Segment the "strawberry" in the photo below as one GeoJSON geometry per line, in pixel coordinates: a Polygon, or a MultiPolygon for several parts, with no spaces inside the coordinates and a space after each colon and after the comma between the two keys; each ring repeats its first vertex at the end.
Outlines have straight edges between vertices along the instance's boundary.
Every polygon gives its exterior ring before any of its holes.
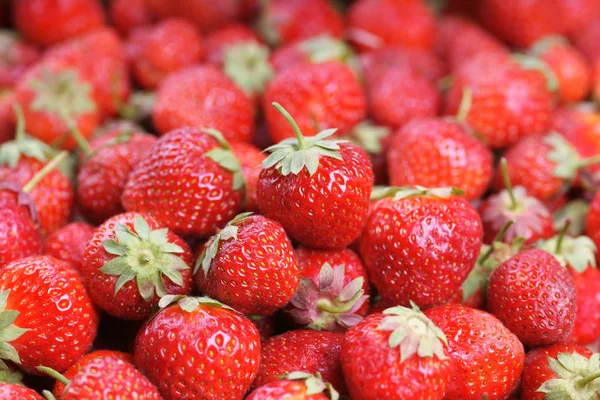
{"type": "Polygon", "coordinates": [[[156,95],[156,101],[152,115],[154,124],[159,132],[163,134],[183,126],[192,126],[215,129],[220,131],[229,142],[249,142],[253,132],[253,124],[254,118],[252,105],[248,97],[229,79],[223,73],[212,67],[200,66],[187,69],[173,73],[163,82],[156,95]]]}
{"type": "Polygon", "coordinates": [[[390,180],[391,185],[400,186],[421,185],[427,187],[437,187],[450,186],[462,189],[465,193],[465,198],[472,200],[479,198],[484,194],[493,176],[493,157],[491,151],[475,137],[471,133],[466,125],[450,119],[424,119],[413,119],[394,134],[387,154],[390,180]]]}
{"type": "Polygon", "coordinates": [[[175,296],[166,296],[161,299],[160,306],[164,308],[146,322],[139,332],[134,347],[135,364],[158,388],[165,400],[175,400],[187,398],[220,399],[225,392],[231,399],[241,399],[249,389],[258,371],[260,360],[260,339],[257,330],[250,321],[234,311],[211,299],[175,296]],[[178,304],[166,306],[175,300],[178,304]]]}
{"type": "Polygon", "coordinates": [[[46,238],[44,245],[44,254],[67,262],[76,270],[81,270],[81,266],[84,249],[88,241],[92,238],[95,228],[87,223],[81,222],[73,222],[66,225],[60,229],[54,232],[46,238]]]}
{"type": "Polygon", "coordinates": [[[267,46],[253,41],[243,42],[227,47],[223,54],[223,71],[237,86],[243,90],[256,106],[260,103],[260,98],[267,84],[273,78],[273,69],[269,61],[270,50],[267,46]]]}
{"type": "Polygon", "coordinates": [[[8,383],[0,383],[0,400],[44,400],[44,398],[42,397],[33,390],[21,385],[8,383]]]}
{"type": "Polygon", "coordinates": [[[497,318],[483,311],[473,309],[459,305],[446,305],[425,311],[425,316],[443,332],[448,340],[448,348],[447,353],[452,361],[453,371],[450,384],[444,398],[448,400],[460,399],[479,400],[485,398],[492,400],[506,399],[516,386],[523,370],[525,356],[523,346],[515,335],[510,332],[497,318]]]}
{"type": "Polygon", "coordinates": [[[13,92],[5,91],[4,93],[0,93],[0,145],[14,138],[15,132],[14,109],[14,96],[13,92]]]}
{"type": "Polygon", "coordinates": [[[543,250],[533,249],[521,252],[498,267],[491,276],[487,291],[487,309],[498,318],[527,346],[542,346],[560,342],[567,338],[571,331],[574,323],[576,312],[576,294],[573,279],[565,268],[551,255],[543,250]]]}
{"type": "Polygon", "coordinates": [[[114,0],[110,2],[109,8],[110,18],[112,23],[122,36],[126,37],[135,29],[140,26],[149,25],[154,21],[154,17],[149,8],[146,0],[114,0]]]}
{"type": "Polygon", "coordinates": [[[15,4],[13,10],[13,21],[17,29],[29,40],[37,44],[48,46],[99,28],[105,23],[105,16],[100,0],[22,0],[15,4]]]}
{"type": "Polygon", "coordinates": [[[325,331],[301,330],[293,330],[280,335],[271,337],[263,342],[261,353],[261,363],[253,387],[258,388],[270,382],[276,382],[279,377],[297,371],[303,371],[312,374],[320,374],[326,382],[330,382],[340,393],[347,393],[346,387],[340,364],[340,352],[343,338],[343,334],[325,331]]]}
{"type": "Polygon", "coordinates": [[[270,337],[274,334],[276,327],[276,322],[277,324],[276,317],[273,315],[269,316],[251,315],[247,316],[255,326],[259,333],[261,341],[263,341],[270,337]]]}
{"type": "Polygon", "coordinates": [[[271,315],[291,300],[298,287],[300,280],[299,268],[290,242],[282,226],[278,223],[262,216],[245,213],[237,216],[206,243],[205,248],[195,265],[195,282],[199,291],[232,307],[245,314],[271,315]]]}
{"type": "Polygon", "coordinates": [[[26,70],[37,62],[40,57],[40,52],[37,47],[19,38],[12,31],[0,31],[0,89],[5,90],[14,87],[26,70]]]}
{"type": "Polygon", "coordinates": [[[354,127],[348,136],[343,136],[343,138],[348,140],[352,143],[356,144],[363,148],[368,154],[372,164],[374,177],[374,181],[376,185],[386,185],[389,181],[386,155],[392,132],[390,128],[375,124],[368,119],[354,126],[354,127]]]}
{"type": "MultiPolygon", "coordinates": [[[[585,223],[586,228],[585,231],[586,235],[592,239],[597,248],[600,247],[600,192],[597,192],[592,201],[590,205],[589,213],[587,214],[586,225],[585,223]]],[[[597,260],[600,259],[597,252],[597,260]]]]}
{"type": "Polygon", "coordinates": [[[383,299],[395,304],[408,305],[412,300],[420,307],[426,308],[444,303],[456,292],[474,266],[480,251],[483,233],[481,221],[477,212],[455,189],[427,189],[419,186],[412,188],[387,188],[381,194],[376,192],[374,198],[382,198],[372,208],[360,240],[360,253],[372,282],[383,299]]]}
{"type": "Polygon", "coordinates": [[[600,16],[600,4],[595,0],[558,0],[559,9],[562,25],[565,32],[571,36],[575,36],[600,16]]]}
{"type": "Polygon", "coordinates": [[[234,155],[239,161],[245,181],[245,196],[244,209],[247,211],[258,211],[257,192],[257,188],[259,176],[262,170],[262,164],[266,157],[258,148],[251,144],[240,142],[230,144],[234,155]]]}
{"type": "MultiPolygon", "coordinates": [[[[59,371],[63,371],[76,360],[89,350],[96,334],[98,317],[91,301],[86,292],[80,275],[65,262],[48,256],[33,256],[14,261],[3,268],[0,277],[0,312],[5,315],[6,319],[2,329],[2,351],[0,358],[13,362],[29,373],[35,374],[37,366],[44,365],[59,371]]],[[[0,367],[6,364],[0,359],[0,367]]]]}
{"type": "Polygon", "coordinates": [[[339,394],[331,384],[323,381],[319,374],[315,376],[305,372],[293,372],[283,377],[281,381],[275,381],[268,383],[253,391],[245,400],[277,400],[285,398],[291,398],[299,400],[338,400],[339,394]],[[327,396],[324,391],[328,391],[327,396]]]}
{"type": "Polygon", "coordinates": [[[209,32],[224,24],[236,21],[241,15],[241,0],[227,0],[216,2],[212,0],[187,0],[184,2],[174,2],[171,0],[146,0],[146,4],[149,8],[152,14],[162,19],[170,17],[180,17],[185,18],[194,23],[202,32],[209,32]]]}
{"type": "Polygon", "coordinates": [[[319,64],[303,64],[285,70],[274,78],[267,87],[264,95],[263,108],[271,137],[275,143],[294,136],[294,132],[288,121],[279,111],[272,107],[272,102],[277,101],[291,114],[295,116],[298,125],[304,134],[311,135],[318,133],[322,129],[337,128],[340,135],[347,133],[366,116],[366,104],[365,95],[358,79],[352,70],[342,62],[328,62],[319,64]]]}
{"type": "Polygon", "coordinates": [[[539,400],[554,398],[564,398],[597,399],[600,391],[600,354],[594,354],[586,348],[581,346],[560,343],[554,345],[533,350],[527,354],[522,381],[522,395],[524,399],[539,400]]]}
{"type": "Polygon", "coordinates": [[[347,17],[348,35],[352,43],[361,51],[377,49],[387,45],[399,45],[407,47],[432,48],[434,44],[436,28],[434,15],[423,0],[400,1],[390,0],[359,0],[352,5],[348,11],[347,17]]]}
{"type": "Polygon", "coordinates": [[[169,132],[159,139],[150,151],[150,155],[135,167],[129,177],[122,196],[122,203],[125,210],[146,213],[159,221],[163,225],[173,230],[176,234],[208,237],[234,217],[240,210],[243,197],[243,175],[239,163],[221,134],[215,130],[186,127],[169,132]]]}
{"type": "Polygon", "coordinates": [[[192,285],[191,262],[191,251],[185,242],[154,219],[149,216],[131,212],[114,216],[97,228],[92,238],[85,247],[81,267],[91,297],[98,306],[108,313],[118,318],[132,320],[142,320],[149,316],[161,297],[167,294],[185,295],[190,293],[192,285]]]}
{"type": "Polygon", "coordinates": [[[366,153],[359,147],[344,141],[327,139],[335,133],[335,129],[324,130],[313,137],[304,137],[298,125],[287,111],[279,103],[273,103],[273,107],[281,114],[281,118],[287,120],[296,136],[268,148],[271,153],[263,163],[263,170],[259,177],[257,196],[260,213],[282,224],[289,236],[307,247],[327,249],[343,248],[352,243],[359,235],[364,225],[368,210],[369,198],[373,183],[372,167],[366,153]]]}
{"type": "Polygon", "coordinates": [[[326,0],[274,0],[267,2],[258,20],[258,28],[264,40],[272,46],[287,44],[323,34],[327,34],[334,37],[342,37],[344,26],[342,18],[330,2],[326,0]]]}
{"type": "Polygon", "coordinates": [[[223,26],[214,31],[205,38],[205,46],[206,62],[222,68],[225,54],[229,48],[244,43],[250,43],[261,44],[262,42],[256,33],[246,25],[236,23],[223,26]]]}
{"type": "Polygon", "coordinates": [[[388,308],[382,313],[372,314],[347,332],[342,345],[341,360],[345,378],[351,397],[364,400],[391,398],[405,398],[442,399],[452,377],[452,365],[447,353],[448,340],[442,331],[413,304],[413,308],[398,307],[388,308]]]}

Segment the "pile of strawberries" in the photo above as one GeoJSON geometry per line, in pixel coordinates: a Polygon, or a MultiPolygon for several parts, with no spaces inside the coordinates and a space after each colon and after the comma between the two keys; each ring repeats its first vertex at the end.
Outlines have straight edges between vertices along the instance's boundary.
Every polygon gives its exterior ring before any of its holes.
{"type": "Polygon", "coordinates": [[[0,400],[340,400],[592,400],[600,398],[600,226],[600,95],[600,0],[106,0],[7,0],[0,8],[0,133],[0,400]]]}

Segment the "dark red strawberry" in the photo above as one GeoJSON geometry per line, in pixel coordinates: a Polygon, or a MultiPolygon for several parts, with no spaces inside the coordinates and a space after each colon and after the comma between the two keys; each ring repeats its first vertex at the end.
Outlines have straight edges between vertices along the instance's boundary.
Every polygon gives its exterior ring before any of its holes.
{"type": "Polygon", "coordinates": [[[247,316],[255,326],[259,332],[261,341],[265,340],[273,335],[277,327],[277,323],[276,316],[272,315],[270,316],[250,315],[252,316],[247,316]]]}
{"type": "Polygon", "coordinates": [[[40,53],[37,47],[19,38],[12,31],[0,31],[0,89],[3,90],[11,89],[19,80],[26,70],[28,68],[36,63],[40,57],[40,53]]]}
{"type": "Polygon", "coordinates": [[[0,383],[0,400],[44,400],[44,398],[42,397],[33,390],[21,385],[8,383],[0,383]]]}
{"type": "Polygon", "coordinates": [[[11,91],[5,91],[4,93],[0,93],[0,145],[14,138],[15,134],[14,102],[14,93],[11,91]]]}
{"type": "Polygon", "coordinates": [[[281,380],[270,382],[254,390],[245,400],[277,400],[285,398],[292,398],[298,400],[338,400],[339,394],[331,384],[322,380],[319,374],[315,376],[305,372],[293,372],[282,377],[281,380]],[[325,394],[326,390],[329,393],[325,394]]]}
{"type": "Polygon", "coordinates": [[[246,44],[250,43],[261,44],[262,42],[256,33],[249,27],[245,25],[235,23],[237,24],[229,24],[219,28],[206,37],[205,42],[206,61],[218,67],[222,67],[225,54],[229,48],[241,44],[246,44]]]}
{"type": "Polygon", "coordinates": [[[208,32],[227,23],[233,22],[241,17],[242,6],[240,0],[225,0],[217,2],[210,0],[187,0],[183,2],[174,2],[171,0],[146,0],[146,3],[152,13],[162,19],[170,17],[180,17],[188,19],[204,32],[208,32]]]}
{"type": "Polygon", "coordinates": [[[44,254],[48,255],[67,262],[75,269],[79,271],[81,269],[81,265],[84,249],[88,241],[92,238],[95,228],[87,223],[81,222],[73,222],[54,232],[46,238],[44,245],[44,254]]]}
{"type": "Polygon", "coordinates": [[[245,192],[246,196],[243,208],[247,211],[258,211],[257,192],[257,188],[259,176],[262,170],[262,164],[267,156],[253,145],[245,143],[239,142],[237,143],[232,143],[231,146],[233,153],[238,160],[241,166],[245,181],[245,192]]]}
{"type": "Polygon", "coordinates": [[[110,17],[112,23],[122,36],[127,36],[135,29],[140,26],[149,25],[154,21],[154,16],[149,8],[146,0],[111,0],[109,9],[110,17]]]}

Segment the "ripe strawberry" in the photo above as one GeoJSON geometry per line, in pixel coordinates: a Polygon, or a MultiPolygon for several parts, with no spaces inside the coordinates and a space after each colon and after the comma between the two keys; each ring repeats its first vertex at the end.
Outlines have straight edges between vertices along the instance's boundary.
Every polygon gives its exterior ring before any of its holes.
{"type": "Polygon", "coordinates": [[[248,42],[243,42],[227,47],[223,54],[223,72],[240,88],[241,88],[252,101],[255,106],[259,105],[261,96],[267,84],[273,77],[273,69],[269,61],[270,49],[265,45],[252,41],[248,42]]]}
{"type": "Polygon", "coordinates": [[[161,297],[167,294],[185,295],[190,293],[192,288],[191,251],[185,242],[150,216],[132,212],[117,215],[109,219],[96,229],[93,238],[89,241],[84,250],[81,271],[85,279],[91,297],[98,306],[108,313],[118,318],[132,320],[143,320],[151,314],[161,297]]]}
{"type": "Polygon", "coordinates": [[[600,16],[600,3],[594,0],[558,0],[559,10],[563,29],[570,37],[575,36],[600,16]]]}
{"type": "Polygon", "coordinates": [[[342,18],[330,2],[326,0],[274,0],[267,2],[259,19],[258,29],[264,40],[272,46],[287,44],[324,34],[336,37],[342,37],[344,26],[342,18]]]}
{"type": "Polygon", "coordinates": [[[321,129],[337,128],[340,135],[347,133],[366,116],[366,104],[365,95],[358,79],[352,70],[344,64],[339,62],[326,62],[328,63],[299,65],[288,69],[277,75],[268,85],[264,95],[263,108],[271,137],[276,144],[284,139],[294,137],[294,131],[284,116],[276,109],[272,107],[272,102],[277,101],[296,118],[297,123],[304,134],[311,135],[318,133],[321,129]]]}
{"type": "MultiPolygon", "coordinates": [[[[5,266],[0,275],[0,310],[6,317],[2,330],[2,345],[3,351],[0,358],[13,362],[29,373],[36,374],[36,366],[44,365],[62,372],[89,350],[96,334],[98,317],[91,301],[86,292],[80,275],[65,262],[48,256],[32,256],[15,261],[5,266]]],[[[5,363],[0,359],[0,367],[5,363]]]]}
{"type": "Polygon", "coordinates": [[[44,400],[44,398],[42,397],[33,390],[21,385],[8,383],[0,383],[0,400],[44,400]]]}
{"type": "Polygon", "coordinates": [[[12,91],[5,91],[4,93],[0,93],[0,145],[8,141],[13,139],[15,134],[14,107],[14,95],[12,91]]]}
{"type": "MultiPolygon", "coordinates": [[[[591,238],[594,242],[597,248],[600,248],[600,192],[597,192],[592,201],[590,205],[589,213],[587,215],[585,232],[587,236],[591,238]]],[[[597,252],[597,260],[600,259],[597,252]]]]}
{"type": "Polygon", "coordinates": [[[270,315],[287,304],[292,298],[298,287],[300,280],[299,267],[290,242],[282,226],[278,223],[262,216],[245,213],[237,216],[206,243],[205,249],[197,261],[194,270],[196,285],[200,292],[234,308],[244,314],[270,315]]]}
{"type": "Polygon", "coordinates": [[[250,321],[234,311],[211,299],[175,296],[166,296],[161,299],[160,306],[164,308],[148,320],[138,333],[134,349],[135,365],[159,388],[164,400],[176,400],[186,398],[220,399],[225,392],[230,398],[241,399],[249,389],[258,371],[260,360],[260,339],[257,330],[250,321]],[[179,303],[168,307],[166,306],[173,301],[179,303]]]}
{"type": "Polygon", "coordinates": [[[340,363],[340,354],[343,338],[342,334],[333,332],[308,330],[293,330],[280,335],[269,338],[262,344],[260,368],[253,384],[254,388],[260,387],[270,382],[276,382],[279,377],[297,371],[303,371],[312,374],[320,374],[326,382],[331,383],[335,389],[345,394],[347,391],[340,363]]]}
{"type": "Polygon", "coordinates": [[[250,43],[261,44],[262,42],[256,33],[248,26],[236,23],[223,26],[214,31],[205,38],[205,47],[206,61],[211,64],[217,67],[223,67],[224,56],[227,50],[232,47],[244,43],[250,43]]]}
{"type": "Polygon", "coordinates": [[[254,118],[252,105],[248,97],[230,80],[222,73],[213,67],[199,66],[176,72],[172,74],[163,82],[156,95],[156,101],[153,111],[153,121],[158,131],[163,134],[183,126],[192,126],[204,128],[211,128],[220,131],[227,140],[233,142],[249,142],[252,136],[254,118]]]}
{"type": "Polygon", "coordinates": [[[527,354],[521,388],[523,399],[539,400],[555,398],[565,398],[597,399],[600,392],[600,362],[599,364],[600,354],[594,354],[586,348],[581,346],[560,343],[550,346],[533,350],[527,354]]]}
{"type": "Polygon", "coordinates": [[[27,69],[38,61],[40,53],[37,47],[21,39],[10,31],[0,31],[0,90],[12,89],[27,69]]]}
{"type": "Polygon", "coordinates": [[[279,381],[275,381],[268,383],[253,391],[246,399],[249,400],[277,400],[285,398],[291,398],[299,400],[338,400],[339,394],[331,384],[324,382],[318,374],[315,376],[305,372],[294,372],[285,376],[279,381]],[[324,391],[328,391],[327,396],[324,391]]]}
{"type": "Polygon", "coordinates": [[[230,220],[240,211],[243,195],[243,177],[240,165],[220,133],[214,130],[185,127],[170,132],[159,139],[153,147],[149,156],[136,166],[130,175],[122,196],[122,204],[127,211],[135,211],[147,214],[178,234],[208,237],[230,220]]]}
{"type": "Polygon", "coordinates": [[[335,133],[335,129],[324,130],[313,137],[304,137],[295,121],[285,109],[276,102],[272,105],[291,126],[296,138],[291,138],[269,148],[271,155],[264,161],[258,184],[257,198],[261,214],[282,224],[289,236],[307,247],[326,249],[333,249],[346,247],[358,237],[364,225],[369,205],[369,198],[373,183],[372,167],[366,153],[359,147],[344,141],[327,139],[335,133]]]}
{"type": "Polygon", "coordinates": [[[448,400],[462,399],[477,400],[484,398],[491,400],[497,400],[506,399],[516,386],[523,370],[525,356],[523,346],[515,335],[510,332],[497,318],[483,311],[473,309],[459,305],[445,305],[425,311],[425,315],[440,329],[448,340],[448,348],[447,353],[452,361],[453,371],[450,384],[444,398],[448,400]]]}
{"type": "Polygon", "coordinates": [[[527,346],[541,346],[560,342],[567,338],[572,329],[576,313],[576,296],[573,279],[565,268],[551,255],[543,250],[531,249],[518,254],[498,267],[491,276],[487,292],[487,305],[489,310],[527,346]]]}
{"type": "Polygon", "coordinates": [[[84,249],[88,241],[92,238],[95,228],[87,223],[81,222],[73,222],[54,232],[46,238],[44,245],[44,254],[67,262],[76,270],[81,270],[81,265],[84,249]]]}
{"type": "Polygon", "coordinates": [[[433,48],[436,30],[434,16],[423,0],[400,1],[390,0],[359,0],[350,7],[347,15],[348,35],[352,43],[361,51],[377,49],[387,45],[399,45],[408,47],[433,48]]]}
{"type": "Polygon", "coordinates": [[[412,300],[420,307],[426,308],[444,303],[456,292],[474,266],[481,248],[483,234],[481,221],[477,212],[464,198],[457,196],[455,189],[426,189],[418,186],[414,188],[388,188],[383,194],[383,198],[374,205],[369,215],[360,242],[360,253],[372,282],[383,299],[395,304],[406,305],[412,300]]]}
{"type": "Polygon", "coordinates": [[[368,120],[365,120],[354,127],[348,136],[343,136],[343,138],[363,148],[368,154],[372,164],[375,185],[385,185],[389,182],[387,161],[386,157],[391,137],[392,130],[387,127],[375,124],[368,120]]]}
{"type": "Polygon", "coordinates": [[[154,21],[154,17],[148,5],[146,0],[114,0],[110,2],[109,8],[110,18],[112,23],[122,36],[126,37],[135,29],[141,26],[149,25],[154,21]]]}
{"type": "Polygon", "coordinates": [[[146,0],[146,3],[152,13],[161,19],[172,17],[180,17],[188,19],[196,25],[201,31],[206,32],[211,31],[225,24],[236,21],[241,15],[241,0],[225,0],[217,2],[210,0],[187,0],[183,2],[174,2],[171,0],[146,0]]]}
{"type": "Polygon", "coordinates": [[[100,0],[22,0],[13,5],[13,22],[20,33],[33,42],[41,45],[48,46],[99,28],[105,23],[105,16],[100,0]]]}
{"type": "Polygon", "coordinates": [[[234,155],[239,161],[245,181],[245,200],[243,208],[247,211],[258,211],[257,192],[257,187],[260,174],[262,170],[262,164],[266,157],[258,148],[251,144],[239,142],[231,144],[231,148],[234,155]]]}
{"type": "Polygon", "coordinates": [[[364,400],[372,400],[388,398],[405,398],[442,399],[452,377],[452,366],[447,353],[448,340],[443,332],[412,303],[413,308],[397,307],[389,308],[382,313],[372,314],[357,325],[348,330],[343,341],[341,355],[342,366],[351,397],[364,400]]]}
{"type": "Polygon", "coordinates": [[[465,124],[449,119],[416,119],[411,121],[394,134],[387,154],[390,180],[390,185],[399,186],[421,185],[427,187],[439,187],[450,186],[462,189],[465,193],[465,199],[474,200],[480,198],[485,192],[493,176],[493,156],[490,150],[473,135],[465,124]]]}

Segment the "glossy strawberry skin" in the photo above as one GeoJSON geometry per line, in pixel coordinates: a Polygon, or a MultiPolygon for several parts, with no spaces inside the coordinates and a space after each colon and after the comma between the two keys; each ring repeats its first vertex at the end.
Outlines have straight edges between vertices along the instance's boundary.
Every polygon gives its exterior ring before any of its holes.
{"type": "Polygon", "coordinates": [[[249,98],[230,80],[224,74],[213,67],[200,66],[190,68],[171,74],[163,83],[158,91],[155,105],[153,111],[153,121],[158,131],[163,134],[183,126],[191,126],[217,129],[229,142],[249,142],[253,134],[254,124],[253,106],[249,98]]]}
{"type": "Polygon", "coordinates": [[[135,211],[148,214],[178,234],[208,237],[230,220],[239,212],[242,203],[243,191],[233,189],[233,174],[205,156],[206,152],[219,147],[217,140],[196,128],[182,128],[171,132],[159,139],[151,150],[150,156],[137,165],[130,175],[123,193],[122,204],[127,211],[135,211]]]}
{"type": "Polygon", "coordinates": [[[44,398],[42,397],[33,390],[21,385],[6,383],[0,383],[0,400],[43,400],[44,398]]]}
{"type": "Polygon", "coordinates": [[[146,0],[115,0],[110,3],[109,11],[112,23],[122,36],[126,37],[131,31],[140,26],[149,25],[153,22],[154,18],[147,4],[146,0]]]}
{"type": "Polygon", "coordinates": [[[260,174],[262,170],[262,163],[266,157],[266,155],[253,145],[245,143],[240,142],[234,143],[230,145],[235,156],[239,161],[241,165],[245,181],[245,192],[246,196],[243,208],[247,211],[257,212],[259,208],[257,198],[257,187],[260,174]]]}
{"type": "Polygon", "coordinates": [[[48,236],[44,244],[44,254],[67,262],[75,269],[79,271],[81,267],[82,258],[85,246],[92,237],[95,229],[94,227],[86,223],[78,221],[70,223],[48,236]]]}
{"type": "Polygon", "coordinates": [[[233,398],[242,398],[249,388],[257,373],[260,361],[260,340],[258,332],[251,322],[236,312],[221,308],[201,305],[191,312],[184,311],[177,306],[172,306],[160,311],[143,326],[138,334],[134,349],[135,365],[159,388],[164,400],[177,400],[183,398],[219,399],[221,393],[227,393],[233,398]]]}
{"type": "Polygon", "coordinates": [[[0,291],[10,290],[6,308],[21,312],[13,324],[30,330],[11,343],[19,354],[22,363],[21,367],[30,374],[40,374],[36,368],[40,365],[47,366],[60,372],[65,370],[76,360],[85,354],[90,348],[95,337],[98,323],[98,316],[85,289],[80,275],[65,262],[48,256],[32,256],[15,261],[5,266],[0,277],[0,291]]]}
{"type": "Polygon", "coordinates": [[[388,164],[390,180],[390,184],[394,186],[404,186],[419,185],[427,187],[456,187],[464,190],[466,199],[474,200],[482,196],[486,190],[493,176],[493,156],[490,150],[470,133],[467,127],[450,119],[418,119],[410,122],[394,135],[388,151],[388,164]]]}
{"type": "Polygon", "coordinates": [[[542,250],[532,249],[520,253],[507,261],[495,270],[490,279],[487,294],[487,302],[488,310],[498,318],[526,345],[531,347],[547,345],[563,341],[567,338],[571,331],[574,323],[576,312],[576,295],[573,279],[565,268],[550,254],[542,250]]]}
{"type": "Polygon", "coordinates": [[[360,147],[347,143],[342,143],[339,150],[342,160],[321,156],[319,162],[319,167],[312,177],[305,168],[296,175],[292,174],[284,176],[274,167],[263,169],[259,178],[257,196],[259,207],[262,214],[281,223],[290,237],[309,247],[325,249],[333,249],[346,247],[358,237],[364,225],[368,210],[373,178],[372,169],[367,155],[360,147]]]}
{"type": "Polygon", "coordinates": [[[223,26],[216,30],[206,37],[205,42],[206,61],[218,67],[222,67],[224,54],[227,48],[238,44],[251,42],[252,43],[261,43],[261,41],[255,32],[248,26],[236,23],[223,26]]]}
{"type": "Polygon", "coordinates": [[[571,269],[571,274],[573,277],[575,288],[577,295],[577,313],[575,319],[574,326],[568,341],[580,345],[588,345],[600,338],[600,271],[590,266],[584,272],[579,273],[571,269]]]}
{"type": "Polygon", "coordinates": [[[11,33],[5,32],[0,32],[0,58],[3,62],[0,66],[0,89],[3,90],[11,89],[18,81],[28,68],[40,59],[40,52],[37,47],[15,36],[11,33]]]}
{"type": "Polygon", "coordinates": [[[523,346],[519,341],[497,318],[483,311],[473,309],[459,305],[445,305],[425,311],[425,315],[444,332],[448,340],[448,353],[453,362],[454,372],[452,380],[444,398],[450,400],[460,399],[479,400],[486,392],[491,400],[501,400],[507,398],[517,384],[523,370],[525,355],[523,346]]]}
{"type": "Polygon", "coordinates": [[[236,21],[241,15],[241,2],[238,0],[227,0],[216,2],[209,0],[188,0],[184,2],[174,2],[171,0],[146,0],[146,3],[152,13],[160,19],[171,17],[180,17],[185,18],[193,23],[203,32],[209,32],[224,24],[236,21]]]}
{"type": "Polygon", "coordinates": [[[388,197],[377,202],[370,214],[360,240],[360,254],[371,279],[382,298],[396,305],[409,305],[409,301],[413,301],[420,307],[426,308],[444,303],[456,292],[473,267],[480,251],[483,233],[481,220],[476,210],[463,198],[456,196],[441,198],[424,195],[404,198],[396,201],[388,197]]]}
{"type": "Polygon", "coordinates": [[[285,398],[288,398],[296,400],[329,400],[328,396],[322,393],[308,394],[306,385],[303,382],[286,380],[283,380],[270,382],[258,388],[251,393],[245,400],[277,400],[285,398]]]}

